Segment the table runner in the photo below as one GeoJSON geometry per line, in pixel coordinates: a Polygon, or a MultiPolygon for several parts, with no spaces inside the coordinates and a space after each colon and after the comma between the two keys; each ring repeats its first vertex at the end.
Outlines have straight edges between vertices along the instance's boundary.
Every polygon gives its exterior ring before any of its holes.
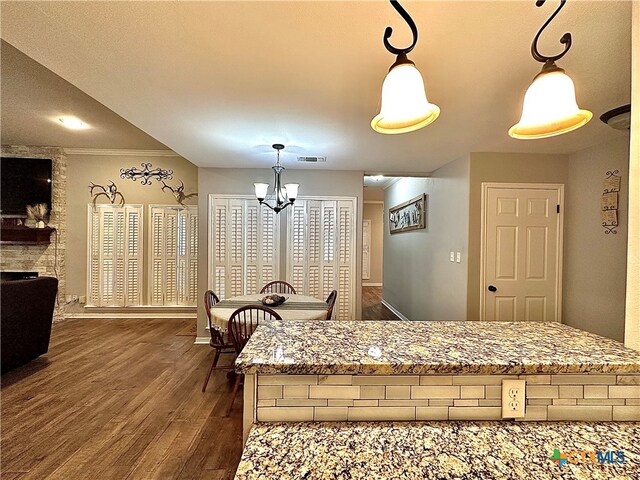
{"type": "MultiPolygon", "coordinates": [[[[286,302],[276,307],[266,305],[264,306],[277,310],[328,310],[328,305],[323,302],[286,302]]],[[[250,301],[223,300],[211,307],[212,309],[223,308],[232,308],[236,309],[246,305],[263,305],[259,300],[250,301]]]]}

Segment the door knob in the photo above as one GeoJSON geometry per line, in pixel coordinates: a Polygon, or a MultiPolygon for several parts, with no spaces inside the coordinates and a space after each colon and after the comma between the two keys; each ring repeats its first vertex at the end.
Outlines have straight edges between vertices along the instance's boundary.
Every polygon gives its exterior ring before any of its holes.
{"type": "Polygon", "coordinates": [[[494,285],[490,285],[489,284],[488,289],[490,292],[495,292],[497,291],[497,287],[494,286],[494,285]]]}

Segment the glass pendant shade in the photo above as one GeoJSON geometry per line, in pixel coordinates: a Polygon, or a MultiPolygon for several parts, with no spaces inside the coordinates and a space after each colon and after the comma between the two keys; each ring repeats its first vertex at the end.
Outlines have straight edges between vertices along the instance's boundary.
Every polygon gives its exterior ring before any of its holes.
{"type": "Polygon", "coordinates": [[[521,119],[518,123],[509,129],[509,135],[514,138],[521,139],[536,139],[549,137],[566,133],[581,127],[591,120],[592,112],[578,108],[574,84],[570,77],[561,69],[554,65],[550,68],[545,65],[541,73],[536,76],[525,94],[521,119]]]}
{"type": "Polygon", "coordinates": [[[263,200],[266,198],[269,186],[269,184],[265,183],[254,183],[255,193],[258,200],[263,200]]]}
{"type": "Polygon", "coordinates": [[[287,197],[289,201],[294,201],[297,197],[298,192],[299,184],[285,184],[284,187],[285,188],[287,197]]]}
{"type": "Polygon", "coordinates": [[[380,113],[373,118],[371,125],[376,132],[387,134],[396,134],[410,132],[425,127],[437,119],[440,113],[440,109],[437,105],[429,103],[426,96],[423,78],[413,63],[409,62],[393,66],[387,75],[383,83],[382,90],[381,108],[380,113]]]}

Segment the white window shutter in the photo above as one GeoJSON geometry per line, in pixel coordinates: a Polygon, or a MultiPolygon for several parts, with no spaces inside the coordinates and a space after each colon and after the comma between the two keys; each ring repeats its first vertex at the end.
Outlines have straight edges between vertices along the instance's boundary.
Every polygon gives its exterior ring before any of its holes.
{"type": "Polygon", "coordinates": [[[306,289],[305,275],[306,265],[305,259],[307,247],[306,244],[306,217],[307,201],[296,201],[289,212],[288,233],[287,237],[289,241],[288,248],[287,276],[289,281],[298,293],[303,293],[306,289]]]}
{"type": "Polygon", "coordinates": [[[228,235],[229,243],[229,263],[228,296],[230,297],[239,296],[244,294],[244,210],[244,202],[241,200],[231,200],[229,207],[229,231],[228,235]]]}
{"type": "Polygon", "coordinates": [[[149,287],[150,297],[153,305],[178,305],[195,306],[197,301],[197,252],[198,246],[197,239],[198,227],[197,206],[154,205],[150,207],[151,228],[150,283],[149,287]]]}
{"type": "Polygon", "coordinates": [[[222,299],[226,297],[226,279],[228,268],[227,241],[227,222],[229,205],[227,200],[216,200],[213,207],[214,243],[213,255],[214,259],[214,289],[219,298],[222,299]]]}
{"type": "Polygon", "coordinates": [[[140,305],[142,301],[140,284],[142,280],[142,229],[141,225],[142,207],[129,205],[122,206],[106,205],[88,205],[89,229],[89,275],[88,288],[89,304],[93,306],[110,307],[118,307],[140,305]]]}

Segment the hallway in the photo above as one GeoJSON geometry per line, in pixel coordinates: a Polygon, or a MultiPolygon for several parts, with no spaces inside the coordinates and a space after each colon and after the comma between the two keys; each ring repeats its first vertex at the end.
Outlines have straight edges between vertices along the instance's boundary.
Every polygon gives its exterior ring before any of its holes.
{"type": "Polygon", "coordinates": [[[389,309],[381,303],[382,297],[382,287],[362,287],[362,320],[399,320],[399,318],[389,309]]]}

